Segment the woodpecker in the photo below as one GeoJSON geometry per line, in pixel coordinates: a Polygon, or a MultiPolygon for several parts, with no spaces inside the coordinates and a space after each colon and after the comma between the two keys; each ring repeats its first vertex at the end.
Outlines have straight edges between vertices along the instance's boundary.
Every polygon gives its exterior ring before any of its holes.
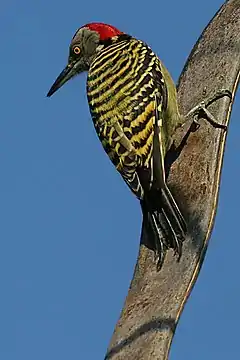
{"type": "Polygon", "coordinates": [[[144,223],[148,233],[149,241],[157,256],[157,269],[160,270],[167,250],[171,247],[180,259],[182,251],[182,245],[187,233],[187,226],[181,211],[166,183],[165,166],[164,162],[166,154],[172,143],[172,136],[176,128],[181,122],[181,117],[178,109],[176,88],[170,74],[158,57],[147,44],[119,30],[111,25],[100,23],[90,23],[78,28],[71,41],[67,65],[57,78],[47,94],[48,98],[70,79],[82,72],[87,71],[87,93],[90,110],[96,132],[106,152],[119,173],[140,202],[142,210],[144,223]]]}

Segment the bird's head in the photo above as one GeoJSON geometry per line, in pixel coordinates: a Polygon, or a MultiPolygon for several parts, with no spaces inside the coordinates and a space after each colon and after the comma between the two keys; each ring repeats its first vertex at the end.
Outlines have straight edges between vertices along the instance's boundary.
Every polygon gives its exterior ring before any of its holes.
{"type": "Polygon", "coordinates": [[[70,46],[69,52],[68,63],[64,70],[59,75],[46,96],[50,97],[54,93],[65,83],[76,75],[89,69],[92,62],[96,55],[102,48],[106,44],[111,43],[111,39],[117,39],[117,37],[124,34],[116,28],[114,26],[102,23],[90,23],[85,25],[78,29],[72,39],[70,46]]]}

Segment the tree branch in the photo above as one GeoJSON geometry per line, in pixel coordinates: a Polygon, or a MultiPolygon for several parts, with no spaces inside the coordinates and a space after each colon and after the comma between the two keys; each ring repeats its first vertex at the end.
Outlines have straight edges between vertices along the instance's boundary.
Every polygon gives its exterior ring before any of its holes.
{"type": "MultiPolygon", "coordinates": [[[[145,239],[142,233],[141,245],[134,275],[121,316],[116,326],[105,360],[167,359],[171,342],[174,334],[177,323],[185,303],[196,280],[207,248],[215,217],[226,134],[224,130],[215,128],[201,118],[201,127],[194,133],[190,134],[186,145],[171,168],[168,180],[169,185],[180,206],[188,222],[190,236],[184,243],[181,261],[177,262],[170,250],[167,255],[165,262],[161,271],[157,274],[152,252],[144,245],[145,239]]],[[[240,0],[229,0],[221,8],[206,28],[192,51],[180,77],[178,89],[179,103],[181,112],[185,114],[194,106],[207,97],[222,89],[229,89],[235,95],[239,79],[240,65],[240,0]]],[[[232,105],[227,97],[218,100],[209,107],[211,112],[220,123],[227,124],[229,120],[232,105]]],[[[183,126],[176,131],[175,140],[178,145],[190,126],[192,120],[188,120],[183,126]]]]}

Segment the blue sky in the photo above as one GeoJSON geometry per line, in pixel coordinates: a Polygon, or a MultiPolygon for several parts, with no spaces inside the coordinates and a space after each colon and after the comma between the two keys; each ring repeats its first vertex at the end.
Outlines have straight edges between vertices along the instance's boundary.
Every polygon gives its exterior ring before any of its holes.
{"type": "MultiPolygon", "coordinates": [[[[141,2],[124,0],[117,3],[108,0],[85,2],[72,0],[67,2],[13,0],[0,3],[1,76],[0,167],[0,217],[1,221],[0,264],[0,359],[5,360],[52,360],[81,359],[88,360],[103,359],[116,322],[122,307],[132,275],[138,250],[141,216],[139,206],[108,160],[94,132],[86,100],[85,87],[86,76],[79,77],[65,85],[53,98],[47,99],[46,94],[51,84],[66,63],[69,43],[76,29],[87,22],[98,21],[110,23],[131,34],[148,42],[165,63],[176,80],[194,43],[207,23],[221,5],[222,0],[202,0],[201,4],[191,0],[173,1],[149,1],[143,6],[141,2]]],[[[208,360],[240,357],[238,342],[240,317],[238,309],[240,300],[239,263],[240,244],[238,231],[240,194],[239,189],[240,173],[238,156],[240,148],[238,115],[240,111],[239,95],[233,109],[224,163],[219,206],[212,238],[200,276],[179,323],[170,356],[171,360],[208,360]]]]}

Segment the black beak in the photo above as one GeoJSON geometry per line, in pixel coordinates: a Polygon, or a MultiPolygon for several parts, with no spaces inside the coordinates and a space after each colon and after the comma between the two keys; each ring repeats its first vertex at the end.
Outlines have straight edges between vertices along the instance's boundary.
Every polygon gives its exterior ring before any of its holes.
{"type": "Polygon", "coordinates": [[[50,97],[52,95],[70,79],[76,75],[77,75],[78,71],[76,70],[77,66],[76,67],[77,63],[73,64],[68,64],[65,68],[60,74],[57,78],[52,86],[49,91],[47,95],[47,97],[50,97]]]}

